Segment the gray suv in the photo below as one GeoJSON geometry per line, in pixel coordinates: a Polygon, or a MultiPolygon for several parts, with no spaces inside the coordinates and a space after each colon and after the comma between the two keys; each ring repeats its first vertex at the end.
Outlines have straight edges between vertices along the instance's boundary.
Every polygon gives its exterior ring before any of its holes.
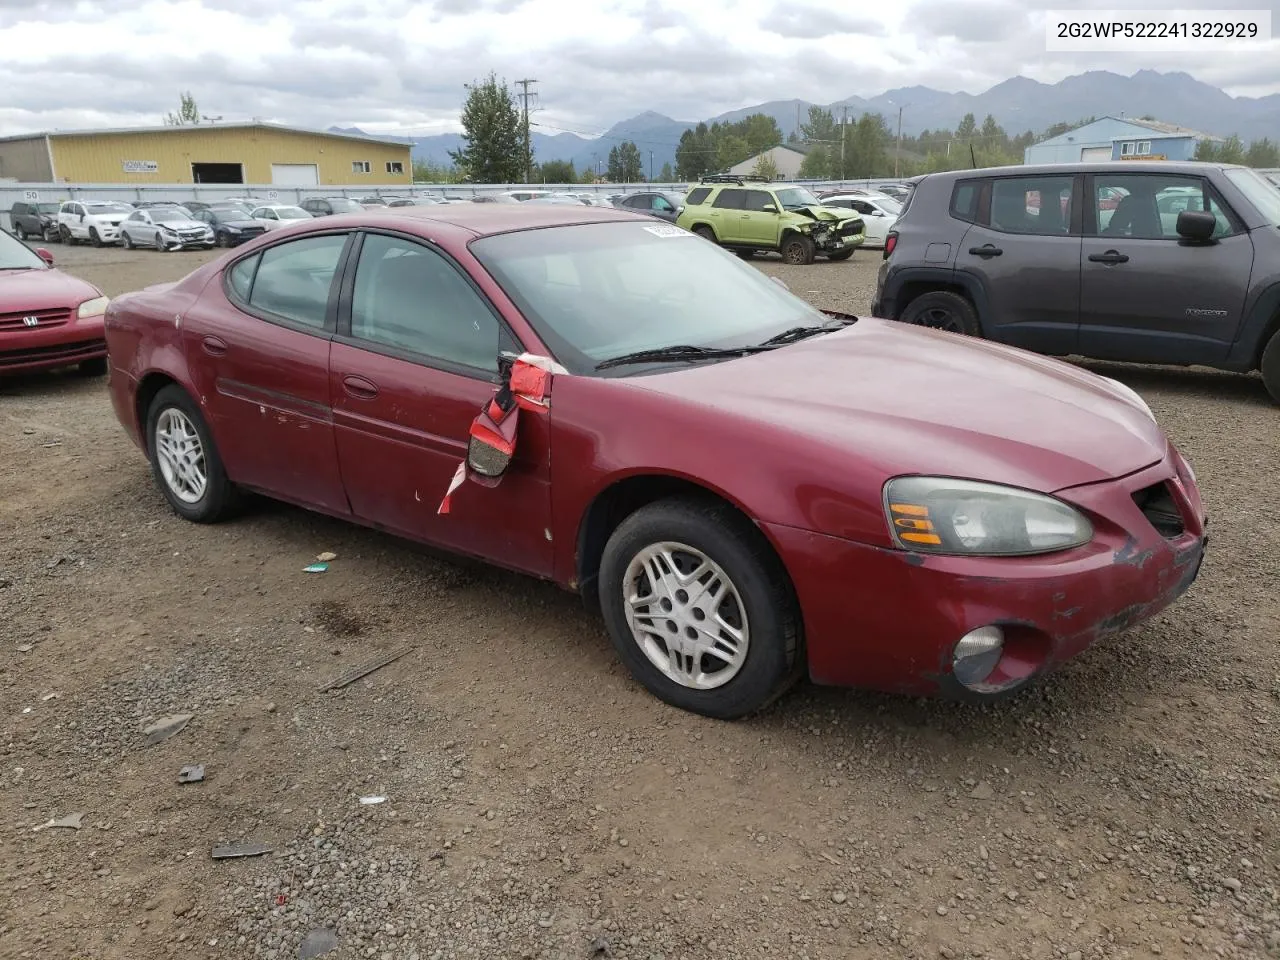
{"type": "Polygon", "coordinates": [[[1260,369],[1268,392],[1280,404],[1280,190],[1248,167],[1208,163],[1125,161],[962,170],[921,176],[886,244],[871,312],[876,316],[982,337],[1046,354],[1142,363],[1207,366],[1242,372],[1260,369]]]}

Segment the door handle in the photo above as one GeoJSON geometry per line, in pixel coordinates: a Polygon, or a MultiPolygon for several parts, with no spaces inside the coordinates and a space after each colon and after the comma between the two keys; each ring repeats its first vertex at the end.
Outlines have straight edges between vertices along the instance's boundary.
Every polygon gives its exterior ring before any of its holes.
{"type": "Polygon", "coordinates": [[[343,379],[343,385],[346,392],[351,396],[358,399],[372,399],[378,396],[378,386],[371,381],[359,376],[348,376],[343,379]]]}
{"type": "Polygon", "coordinates": [[[1004,251],[1000,248],[996,247],[992,244],[988,243],[980,247],[973,247],[968,250],[969,254],[985,258],[1000,256],[1004,251]]]}
{"type": "Polygon", "coordinates": [[[1108,265],[1113,265],[1128,262],[1129,257],[1120,253],[1115,250],[1109,250],[1102,254],[1097,254],[1089,255],[1088,259],[1092,262],[1102,263],[1108,265]]]}
{"type": "Polygon", "coordinates": [[[207,336],[202,339],[201,345],[204,352],[211,356],[222,356],[226,354],[228,349],[226,343],[219,338],[211,336],[207,336]]]}

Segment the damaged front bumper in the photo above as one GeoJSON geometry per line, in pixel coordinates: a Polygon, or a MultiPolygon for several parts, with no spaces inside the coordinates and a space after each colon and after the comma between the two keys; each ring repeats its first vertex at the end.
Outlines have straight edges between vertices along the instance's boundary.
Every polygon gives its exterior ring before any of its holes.
{"type": "Polygon", "coordinates": [[[1194,479],[1173,447],[1163,461],[1127,477],[1057,492],[1057,496],[1086,511],[1094,525],[1095,539],[1081,548],[1043,556],[998,558],[928,556],[867,545],[788,527],[768,526],[792,577],[803,613],[810,675],[815,682],[919,695],[941,695],[967,699],[990,699],[1010,693],[1101,640],[1111,637],[1159,613],[1185,592],[1198,576],[1207,541],[1205,517],[1194,479]],[[990,625],[1002,627],[1017,683],[1007,690],[976,694],[959,683],[950,669],[956,643],[971,631],[990,625]],[[1181,520],[1181,531],[1159,533],[1134,496],[1159,487],[1167,490],[1181,520]]]}
{"type": "Polygon", "coordinates": [[[808,234],[813,241],[817,250],[821,252],[837,252],[862,245],[865,238],[865,222],[859,217],[840,217],[827,208],[806,207],[796,211],[800,215],[811,219],[813,223],[803,224],[797,229],[808,234]]]}

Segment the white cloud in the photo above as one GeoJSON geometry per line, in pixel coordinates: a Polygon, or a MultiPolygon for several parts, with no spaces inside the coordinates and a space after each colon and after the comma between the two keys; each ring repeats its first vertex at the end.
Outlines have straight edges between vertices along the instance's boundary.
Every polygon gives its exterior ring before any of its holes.
{"type": "MultiPolygon", "coordinates": [[[[41,129],[154,124],[177,105],[179,90],[191,90],[203,112],[233,120],[256,116],[308,126],[355,125],[379,132],[430,133],[455,128],[464,84],[493,70],[509,79],[536,77],[545,123],[595,131],[646,109],[693,120],[759,102],[797,97],[818,102],[918,85],[977,93],[1017,73],[1047,82],[1095,68],[1130,74],[1139,69],[1183,70],[1238,95],[1280,93],[1275,54],[1091,55],[1044,52],[1044,9],[1169,8],[1152,0],[1074,0],[901,0],[897,4],[840,6],[825,0],[610,0],[581,6],[562,0],[18,0],[0,0],[5,55],[0,61],[0,135],[41,129]]],[[[1184,0],[1179,6],[1216,9],[1215,0],[1184,0]]],[[[1269,1],[1278,29],[1280,6],[1269,1]]]]}

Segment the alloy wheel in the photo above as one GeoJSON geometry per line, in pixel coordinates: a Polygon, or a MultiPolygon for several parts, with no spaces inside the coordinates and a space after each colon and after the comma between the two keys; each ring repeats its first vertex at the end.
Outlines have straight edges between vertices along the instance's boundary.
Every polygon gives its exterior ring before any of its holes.
{"type": "Polygon", "coordinates": [[[961,334],[965,332],[959,317],[952,311],[944,307],[929,307],[922,311],[914,321],[915,324],[929,328],[961,334]]]}
{"type": "Polygon", "coordinates": [[[208,486],[207,466],[203,446],[196,428],[186,414],[176,407],[168,407],[161,412],[156,424],[154,439],[157,460],[163,480],[175,497],[187,504],[198,503],[204,496],[208,486]]]}
{"type": "Polygon", "coordinates": [[[745,607],[733,582],[716,562],[696,548],[678,542],[660,542],[640,550],[629,562],[622,586],[627,623],[635,643],[654,667],[675,683],[694,690],[711,690],[727,684],[741,671],[749,650],[750,634],[745,607]]]}

